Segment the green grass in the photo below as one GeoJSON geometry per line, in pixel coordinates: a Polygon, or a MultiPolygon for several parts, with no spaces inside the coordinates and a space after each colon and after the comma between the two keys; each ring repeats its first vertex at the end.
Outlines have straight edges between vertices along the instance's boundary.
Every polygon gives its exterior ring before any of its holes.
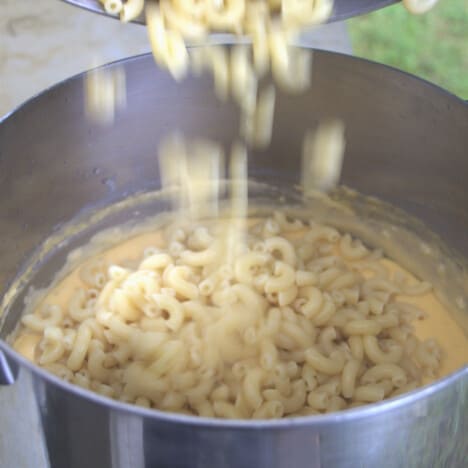
{"type": "Polygon", "coordinates": [[[393,66],[424,78],[445,88],[463,98],[468,100],[468,0],[440,0],[434,9],[425,15],[413,16],[400,4],[395,5],[365,16],[352,19],[348,23],[354,54],[358,56],[393,66]]]}

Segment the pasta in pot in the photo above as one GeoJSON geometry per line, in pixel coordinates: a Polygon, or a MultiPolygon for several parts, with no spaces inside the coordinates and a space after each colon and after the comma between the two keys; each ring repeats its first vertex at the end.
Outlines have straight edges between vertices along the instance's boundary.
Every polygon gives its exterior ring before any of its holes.
{"type": "MultiPolygon", "coordinates": [[[[329,226],[288,217],[281,210],[253,224],[247,220],[247,151],[243,145],[235,144],[231,156],[231,218],[227,221],[187,222],[165,227],[162,245],[146,246],[133,267],[98,257],[80,267],[72,296],[66,301],[53,302],[53,293],[23,318],[11,342],[17,351],[62,379],[105,396],[144,407],[207,417],[238,419],[262,419],[311,415],[336,411],[378,401],[412,389],[437,375],[444,355],[435,340],[420,341],[413,332],[412,322],[425,319],[425,312],[403,299],[427,295],[432,289],[430,283],[404,280],[392,273],[378,251],[372,251],[360,241],[329,226]]],[[[165,0],[145,3],[148,31],[154,59],[179,81],[189,72],[211,71],[219,99],[233,98],[241,110],[241,133],[247,145],[265,148],[271,141],[277,93],[272,85],[260,87],[260,79],[270,70],[276,83],[289,93],[301,93],[310,86],[311,54],[288,46],[303,25],[323,23],[332,13],[332,0],[270,2],[238,0],[165,0]],[[252,47],[200,47],[188,53],[185,40],[202,39],[213,30],[251,35],[252,47]]],[[[218,216],[219,182],[225,159],[218,144],[201,140],[192,144],[190,159],[184,141],[177,135],[162,145],[160,158],[163,186],[180,186],[176,209],[190,220],[218,216]]],[[[339,180],[344,149],[344,126],[340,120],[328,120],[304,137],[302,181],[303,191],[331,189],[339,180]]],[[[119,70],[90,72],[87,81],[87,112],[104,124],[112,120],[114,108],[125,104],[125,76],[119,70]]],[[[108,12],[119,14],[125,23],[143,14],[145,0],[100,0],[108,12]]],[[[404,0],[406,7],[417,13],[434,4],[434,0],[404,0]]]]}
{"type": "Polygon", "coordinates": [[[435,340],[420,341],[409,326],[415,320],[425,320],[424,314],[416,313],[415,296],[405,296],[405,291],[427,295],[428,284],[415,280],[402,284],[399,276],[388,269],[388,262],[352,238],[328,226],[289,219],[281,211],[269,218],[248,222],[243,256],[237,257],[232,267],[226,263],[229,257],[216,247],[217,256],[205,255],[225,220],[185,223],[185,226],[162,229],[164,240],[156,249],[146,245],[133,269],[112,263],[112,254],[103,254],[76,272],[74,285],[82,298],[96,297],[86,305],[86,318],[65,303],[51,303],[51,294],[36,309],[23,317],[12,345],[32,361],[63,379],[112,398],[150,408],[210,417],[255,419],[292,417],[336,411],[364,404],[369,404],[419,386],[439,370],[443,354],[435,340]],[[333,253],[336,266],[323,270],[330,278],[321,282],[316,265],[322,269],[329,252],[333,253]],[[306,264],[299,267],[300,245],[311,245],[312,251],[306,264]],[[183,248],[175,253],[169,253],[176,232],[183,248]],[[382,304],[382,311],[368,303],[377,296],[382,304]],[[279,303],[282,294],[290,295],[286,305],[279,303]],[[413,297],[411,307],[401,298],[413,297]],[[273,230],[270,229],[275,218],[280,221],[273,230]],[[355,294],[342,293],[350,288],[355,288],[355,294]],[[352,283],[340,279],[352,275],[352,283]],[[260,243],[265,246],[261,253],[257,250],[260,243]],[[203,261],[193,261],[199,253],[203,261]],[[224,295],[226,302],[216,296],[224,295]]]}

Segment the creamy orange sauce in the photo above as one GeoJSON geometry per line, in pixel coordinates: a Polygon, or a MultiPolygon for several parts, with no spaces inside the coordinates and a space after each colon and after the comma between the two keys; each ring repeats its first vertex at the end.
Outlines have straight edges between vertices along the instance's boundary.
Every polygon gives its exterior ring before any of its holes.
{"type": "MultiPolygon", "coordinates": [[[[436,338],[443,351],[443,357],[440,368],[439,377],[445,376],[468,364],[468,339],[463,330],[451,316],[449,312],[441,303],[433,292],[417,296],[398,296],[397,299],[417,306],[428,314],[427,318],[413,322],[415,333],[419,339],[436,338]]],[[[108,264],[126,265],[126,263],[141,260],[144,250],[149,247],[164,247],[164,241],[161,231],[155,231],[135,236],[103,252],[99,257],[104,258],[108,264]]],[[[79,268],[76,268],[56,286],[48,292],[44,299],[44,303],[61,305],[66,309],[74,291],[78,288],[85,286],[79,275],[79,268]]],[[[40,339],[39,335],[28,334],[19,338],[14,345],[15,349],[30,359],[34,357],[34,348],[40,339]]],[[[381,259],[383,263],[391,273],[399,271],[416,281],[412,275],[394,262],[387,259],[381,259]]]]}
{"type": "MultiPolygon", "coordinates": [[[[120,243],[118,245],[103,252],[97,256],[104,259],[109,265],[112,264],[122,266],[129,262],[133,262],[142,259],[144,250],[149,247],[162,247],[164,243],[163,237],[161,231],[157,231],[138,235],[120,243]]],[[[86,286],[81,279],[79,275],[79,271],[82,265],[76,268],[68,275],[54,288],[50,290],[44,299],[44,303],[56,304],[66,307],[74,291],[78,288],[86,286]]]]}
{"type": "MultiPolygon", "coordinates": [[[[430,338],[435,338],[444,352],[439,373],[439,378],[448,375],[468,364],[468,339],[462,328],[459,326],[451,316],[449,311],[444,307],[433,292],[427,294],[415,296],[401,295],[397,296],[397,300],[413,304],[428,314],[427,318],[413,322],[415,334],[419,339],[424,340],[430,338]]],[[[384,258],[382,261],[391,272],[399,271],[415,279],[411,274],[394,262],[384,258]]]]}
{"type": "MultiPolygon", "coordinates": [[[[161,232],[157,231],[139,235],[129,239],[110,249],[97,256],[104,259],[110,264],[125,265],[126,262],[142,259],[144,250],[149,246],[160,247],[163,245],[163,238],[161,232]]],[[[41,302],[43,304],[55,304],[61,306],[65,311],[76,289],[86,287],[79,274],[80,269],[86,262],[74,269],[54,287],[48,292],[41,302]]],[[[13,348],[18,352],[31,361],[35,362],[36,348],[42,338],[42,334],[29,333],[22,334],[13,342],[13,348]]]]}

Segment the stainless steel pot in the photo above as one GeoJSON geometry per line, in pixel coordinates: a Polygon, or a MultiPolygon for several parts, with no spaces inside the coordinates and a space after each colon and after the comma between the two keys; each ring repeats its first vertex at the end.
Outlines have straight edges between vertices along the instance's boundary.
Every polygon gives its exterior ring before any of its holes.
{"type": "MultiPolygon", "coordinates": [[[[222,421],[166,414],[120,404],[56,380],[20,357],[4,341],[19,319],[23,289],[21,282],[4,297],[0,329],[0,374],[3,383],[14,383],[17,368],[31,375],[51,467],[255,467],[463,467],[468,455],[468,367],[432,385],[388,402],[325,416],[266,422],[222,421]]],[[[156,144],[169,130],[177,128],[190,135],[211,137],[227,144],[237,135],[238,120],[235,109],[214,100],[210,79],[189,79],[178,85],[154,66],[152,58],[146,55],[119,62],[127,70],[128,108],[119,114],[114,128],[98,128],[86,120],[83,107],[83,75],[75,76],[31,100],[0,122],[0,283],[6,287],[34,248],[53,231],[60,234],[60,224],[79,214],[86,219],[85,207],[105,205],[132,193],[157,187],[156,144]]],[[[468,256],[468,107],[463,101],[428,83],[384,66],[337,54],[316,51],[313,66],[313,88],[304,96],[279,96],[272,146],[269,150],[251,155],[248,171],[258,180],[290,187],[299,180],[301,138],[305,130],[324,116],[341,117],[346,121],[347,151],[342,181],[365,194],[376,196],[417,216],[461,254],[454,280],[459,292],[468,286],[466,263],[468,256]]],[[[42,258],[42,268],[30,272],[37,286],[46,285],[54,271],[63,264],[65,254],[42,258]]],[[[460,316],[467,314],[459,300],[460,316]]],[[[426,228],[418,226],[423,236],[426,228]]]]}

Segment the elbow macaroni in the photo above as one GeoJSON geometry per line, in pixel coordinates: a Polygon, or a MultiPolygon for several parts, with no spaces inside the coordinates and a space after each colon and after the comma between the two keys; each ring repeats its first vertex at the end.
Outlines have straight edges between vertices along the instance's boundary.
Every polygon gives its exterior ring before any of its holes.
{"type": "MultiPolygon", "coordinates": [[[[309,415],[334,411],[382,400],[421,385],[423,376],[434,376],[443,357],[435,340],[418,341],[409,324],[426,317],[420,309],[402,300],[405,288],[389,275],[383,262],[366,247],[330,227],[286,218],[285,213],[276,213],[253,227],[247,221],[242,253],[229,264],[216,245],[221,228],[215,224],[185,223],[183,227],[167,227],[162,245],[145,249],[133,268],[115,265],[100,258],[80,269],[79,284],[66,304],[43,303],[23,317],[14,346],[23,355],[63,379],[112,398],[150,408],[209,417],[266,419],[309,415]],[[313,245],[314,253],[312,261],[300,264],[299,245],[313,245]],[[174,241],[182,245],[177,257],[168,252],[174,241]],[[332,250],[318,247],[332,244],[332,250]]],[[[427,285],[423,282],[409,290],[409,294],[427,294],[427,285]]]]}

